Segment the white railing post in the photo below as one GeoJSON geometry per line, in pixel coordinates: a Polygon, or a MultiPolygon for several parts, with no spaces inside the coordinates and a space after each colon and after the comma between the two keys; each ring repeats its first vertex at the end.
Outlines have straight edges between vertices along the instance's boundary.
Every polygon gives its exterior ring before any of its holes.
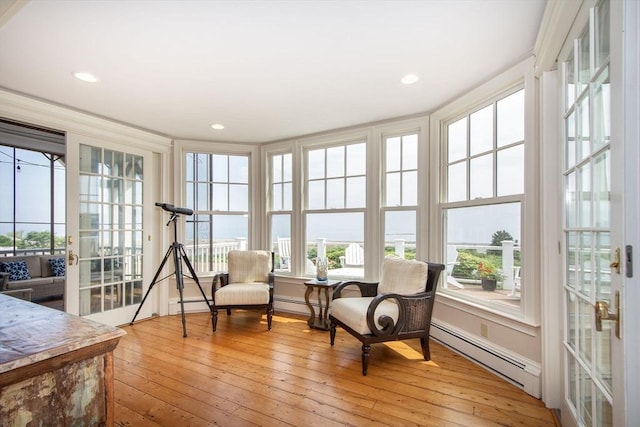
{"type": "Polygon", "coordinates": [[[510,240],[506,240],[501,242],[502,248],[502,260],[503,282],[503,290],[512,290],[514,285],[514,242],[510,240]]]}
{"type": "Polygon", "coordinates": [[[245,238],[238,238],[238,249],[241,250],[247,250],[247,239],[245,238]]]}
{"type": "Polygon", "coordinates": [[[317,258],[322,259],[326,259],[326,238],[318,238],[317,240],[316,238],[317,252],[317,258]]]}
{"type": "Polygon", "coordinates": [[[403,239],[397,239],[393,242],[395,242],[395,254],[399,257],[403,259],[405,258],[405,240],[403,239]]]}

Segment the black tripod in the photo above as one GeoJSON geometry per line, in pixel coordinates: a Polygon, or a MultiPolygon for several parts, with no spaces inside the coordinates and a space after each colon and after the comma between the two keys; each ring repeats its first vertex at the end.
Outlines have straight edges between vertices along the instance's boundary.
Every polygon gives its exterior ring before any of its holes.
{"type": "Polygon", "coordinates": [[[159,206],[168,211],[172,214],[167,226],[173,222],[174,240],[167,251],[157,271],[130,324],[133,324],[149,294],[157,282],[172,276],[170,275],[158,280],[159,276],[170,256],[173,254],[174,268],[174,273],[176,277],[176,285],[179,292],[182,317],[183,333],[183,337],[187,337],[185,313],[184,308],[183,291],[184,287],[182,265],[183,260],[191,275],[190,277],[195,281],[209,309],[212,310],[212,307],[208,300],[196,274],[186,254],[182,244],[177,242],[177,233],[176,235],[178,213],[185,213],[191,215],[193,211],[181,208],[175,208],[171,205],[155,203],[159,206]]]}

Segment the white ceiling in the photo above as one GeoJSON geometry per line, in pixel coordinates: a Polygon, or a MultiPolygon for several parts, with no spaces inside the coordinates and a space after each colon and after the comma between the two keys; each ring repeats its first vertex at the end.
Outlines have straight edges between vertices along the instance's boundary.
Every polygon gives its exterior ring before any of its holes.
{"type": "Polygon", "coordinates": [[[484,81],[532,53],[546,0],[303,1],[176,1],[172,0],[106,1],[29,1],[11,17],[5,12],[0,29],[0,87],[142,128],[174,138],[254,143],[278,140],[342,127],[428,112],[484,81]],[[82,83],[71,75],[75,71],[90,71],[101,80],[95,84],[82,83]],[[403,85],[399,80],[407,73],[416,73],[421,79],[413,85],[403,85]],[[225,130],[212,131],[211,123],[224,123],[225,130]]]}

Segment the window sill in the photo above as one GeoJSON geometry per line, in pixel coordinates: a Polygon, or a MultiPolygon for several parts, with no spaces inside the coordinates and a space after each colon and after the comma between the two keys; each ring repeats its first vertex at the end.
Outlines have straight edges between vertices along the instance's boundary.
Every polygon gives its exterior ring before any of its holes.
{"type": "Polygon", "coordinates": [[[451,309],[459,310],[486,320],[498,323],[502,325],[526,334],[531,336],[535,336],[539,335],[540,323],[528,321],[522,317],[519,311],[514,310],[510,311],[502,310],[467,299],[460,298],[450,293],[446,293],[439,290],[436,299],[436,305],[440,304],[451,309]]]}

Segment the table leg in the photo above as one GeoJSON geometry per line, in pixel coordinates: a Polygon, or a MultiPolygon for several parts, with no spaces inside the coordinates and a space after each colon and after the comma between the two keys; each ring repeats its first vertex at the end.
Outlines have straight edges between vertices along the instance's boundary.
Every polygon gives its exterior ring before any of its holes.
{"type": "Polygon", "coordinates": [[[327,330],[329,328],[328,313],[330,301],[330,297],[329,292],[331,289],[327,287],[324,288],[325,295],[325,299],[324,318],[323,324],[327,330]]]}
{"type": "Polygon", "coordinates": [[[309,299],[310,296],[313,291],[313,287],[308,285],[305,294],[305,302],[308,307],[310,311],[310,316],[307,322],[310,327],[313,327],[315,320],[315,311],[309,299]]]}
{"type": "Polygon", "coordinates": [[[321,325],[323,324],[323,303],[321,298],[322,288],[320,287],[318,287],[318,296],[317,294],[319,309],[319,320],[318,324],[321,325]]]}

